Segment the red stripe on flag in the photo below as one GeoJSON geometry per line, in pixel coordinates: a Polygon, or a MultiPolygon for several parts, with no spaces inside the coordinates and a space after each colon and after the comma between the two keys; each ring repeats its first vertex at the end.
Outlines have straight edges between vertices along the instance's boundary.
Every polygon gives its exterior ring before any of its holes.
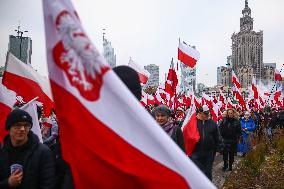
{"type": "Polygon", "coordinates": [[[197,126],[197,122],[196,113],[193,113],[189,119],[189,120],[185,125],[183,129],[183,132],[185,143],[186,154],[190,156],[191,156],[194,150],[196,145],[198,142],[200,138],[200,135],[197,126]]]}
{"type": "Polygon", "coordinates": [[[5,128],[6,119],[8,115],[11,111],[12,110],[11,107],[7,106],[6,104],[0,103],[0,113],[1,111],[0,120],[0,143],[2,142],[4,138],[8,133],[5,128]]]}
{"type": "Polygon", "coordinates": [[[56,107],[58,114],[58,118],[60,129],[60,139],[62,147],[63,158],[68,162],[71,167],[76,188],[80,189],[93,187],[91,188],[129,188],[142,189],[147,188],[168,189],[172,188],[189,189],[188,185],[184,178],[175,172],[154,160],[137,149],[128,143],[91,114],[76,98],[53,82],[51,82],[56,107]]]}
{"type": "Polygon", "coordinates": [[[189,56],[178,48],[178,60],[179,60],[185,64],[192,68],[196,65],[197,60],[196,60],[193,58],[189,56]]]}
{"type": "Polygon", "coordinates": [[[139,76],[140,82],[141,83],[146,84],[148,80],[148,77],[138,72],[137,72],[139,76]]]}

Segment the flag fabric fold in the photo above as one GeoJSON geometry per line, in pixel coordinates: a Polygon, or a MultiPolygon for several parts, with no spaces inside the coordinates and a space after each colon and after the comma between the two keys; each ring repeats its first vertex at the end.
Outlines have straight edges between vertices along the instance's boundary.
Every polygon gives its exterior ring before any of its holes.
{"type": "Polygon", "coordinates": [[[281,74],[276,68],[275,70],[275,78],[274,76],[275,81],[282,81],[283,79],[281,74]]]}
{"type": "Polygon", "coordinates": [[[198,142],[200,138],[200,135],[197,126],[197,121],[195,107],[193,106],[192,105],[184,121],[184,123],[182,127],[183,135],[184,135],[184,139],[186,154],[189,156],[191,156],[194,150],[196,145],[198,142]]]}
{"type": "Polygon", "coordinates": [[[38,101],[44,104],[43,105],[45,116],[49,116],[50,112],[53,107],[53,102],[51,93],[49,79],[45,78],[38,73],[30,66],[22,62],[9,52],[7,58],[6,66],[6,70],[3,77],[3,84],[9,89],[14,91],[23,98],[26,103],[38,96],[38,101]]]}
{"type": "Polygon", "coordinates": [[[128,65],[128,66],[132,68],[138,73],[140,81],[140,83],[146,84],[150,76],[150,73],[141,66],[132,60],[132,58],[130,58],[128,65]]]}
{"type": "Polygon", "coordinates": [[[8,115],[12,110],[13,106],[16,102],[16,94],[14,91],[7,89],[1,82],[0,84],[0,143],[2,142],[4,138],[8,133],[5,129],[5,127],[6,119],[8,115]]]}

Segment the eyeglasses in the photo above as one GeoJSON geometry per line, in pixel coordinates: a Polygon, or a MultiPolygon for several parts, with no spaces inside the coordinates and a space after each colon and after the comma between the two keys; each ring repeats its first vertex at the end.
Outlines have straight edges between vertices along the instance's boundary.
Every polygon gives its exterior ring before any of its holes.
{"type": "Polygon", "coordinates": [[[16,124],[12,125],[12,127],[18,130],[22,128],[23,126],[26,130],[31,128],[31,124],[29,123],[14,123],[16,124]]]}

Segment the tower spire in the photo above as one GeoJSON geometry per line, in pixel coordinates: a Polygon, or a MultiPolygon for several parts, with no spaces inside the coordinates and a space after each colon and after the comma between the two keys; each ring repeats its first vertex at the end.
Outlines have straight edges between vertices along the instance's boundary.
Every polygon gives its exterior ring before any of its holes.
{"type": "Polygon", "coordinates": [[[248,5],[248,0],[245,0],[245,6],[247,9],[248,5]]]}

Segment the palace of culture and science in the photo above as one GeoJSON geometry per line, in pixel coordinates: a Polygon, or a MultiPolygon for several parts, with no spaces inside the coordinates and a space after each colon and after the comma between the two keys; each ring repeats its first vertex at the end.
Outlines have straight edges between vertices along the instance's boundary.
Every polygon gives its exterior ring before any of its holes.
{"type": "Polygon", "coordinates": [[[233,33],[231,38],[232,40],[232,55],[227,57],[227,66],[222,66],[217,68],[217,85],[230,86],[232,85],[231,81],[232,69],[239,79],[241,84],[242,88],[247,88],[251,85],[253,77],[255,77],[257,82],[262,81],[265,85],[274,80],[274,72],[276,67],[276,63],[263,63],[263,31],[257,32],[253,30],[253,24],[254,20],[251,16],[251,10],[248,5],[248,1],[246,0],[245,3],[245,7],[242,11],[242,15],[243,15],[240,19],[240,31],[237,33],[233,33]]]}

